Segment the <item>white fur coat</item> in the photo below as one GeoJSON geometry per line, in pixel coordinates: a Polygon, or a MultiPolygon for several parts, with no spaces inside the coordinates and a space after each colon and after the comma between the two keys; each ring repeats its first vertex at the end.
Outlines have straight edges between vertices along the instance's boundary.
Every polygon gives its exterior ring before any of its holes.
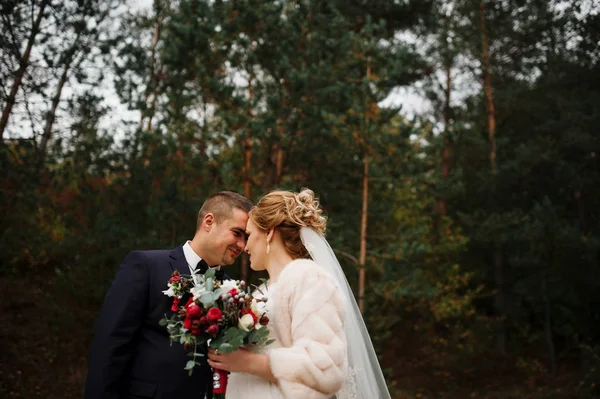
{"type": "Polygon", "coordinates": [[[333,278],[312,260],[300,259],[289,263],[278,277],[277,289],[274,293],[274,311],[276,315],[274,323],[283,347],[274,349],[268,351],[272,373],[276,378],[285,399],[329,399],[342,387],[347,367],[347,355],[346,338],[343,331],[344,311],[343,300],[339,292],[339,287],[333,278]]]}

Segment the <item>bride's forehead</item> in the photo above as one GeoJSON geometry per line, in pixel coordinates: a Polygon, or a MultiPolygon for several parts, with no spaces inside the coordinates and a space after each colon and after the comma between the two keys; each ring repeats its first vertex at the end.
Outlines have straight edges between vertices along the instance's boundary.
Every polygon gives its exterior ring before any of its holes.
{"type": "Polygon", "coordinates": [[[249,218],[246,225],[246,229],[247,231],[252,230],[254,229],[255,225],[252,220],[253,219],[249,218]]]}

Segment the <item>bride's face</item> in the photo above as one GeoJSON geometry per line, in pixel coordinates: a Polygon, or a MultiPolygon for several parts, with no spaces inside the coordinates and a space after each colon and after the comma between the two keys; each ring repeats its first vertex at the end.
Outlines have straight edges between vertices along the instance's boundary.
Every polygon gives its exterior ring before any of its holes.
{"type": "Polygon", "coordinates": [[[246,227],[247,242],[244,251],[248,254],[251,268],[256,271],[265,270],[266,264],[266,257],[267,233],[263,231],[253,223],[251,218],[249,218],[246,227]]]}

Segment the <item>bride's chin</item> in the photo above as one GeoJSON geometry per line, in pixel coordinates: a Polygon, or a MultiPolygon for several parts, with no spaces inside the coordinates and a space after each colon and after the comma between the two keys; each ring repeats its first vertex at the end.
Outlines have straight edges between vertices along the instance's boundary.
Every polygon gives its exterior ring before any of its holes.
{"type": "Polygon", "coordinates": [[[258,267],[254,267],[256,266],[252,263],[250,263],[250,268],[254,271],[260,271],[264,270],[258,267]]]}

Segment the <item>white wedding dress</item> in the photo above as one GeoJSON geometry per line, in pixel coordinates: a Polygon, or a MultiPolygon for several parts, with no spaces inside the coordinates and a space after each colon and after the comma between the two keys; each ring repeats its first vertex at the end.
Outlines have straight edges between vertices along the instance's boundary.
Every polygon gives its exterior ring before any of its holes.
{"type": "MultiPolygon", "coordinates": [[[[283,396],[276,383],[270,382],[259,377],[245,373],[231,373],[227,384],[226,399],[246,399],[250,398],[271,399],[283,399],[283,396]]],[[[266,290],[263,285],[259,288],[268,299],[265,306],[266,314],[270,321],[266,327],[269,331],[269,339],[275,340],[271,344],[265,347],[257,348],[256,352],[265,353],[267,350],[281,347],[278,334],[274,326],[274,321],[276,316],[272,310],[274,308],[273,293],[277,289],[276,284],[272,284],[266,290]]],[[[258,290],[252,295],[256,296],[261,294],[258,290]]]]}

